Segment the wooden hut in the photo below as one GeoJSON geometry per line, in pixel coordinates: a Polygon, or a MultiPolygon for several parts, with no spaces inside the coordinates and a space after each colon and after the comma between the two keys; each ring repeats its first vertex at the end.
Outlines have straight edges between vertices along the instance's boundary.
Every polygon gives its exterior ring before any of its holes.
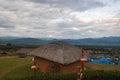
{"type": "Polygon", "coordinates": [[[34,50],[29,54],[34,56],[34,60],[36,65],[39,69],[41,72],[48,73],[67,72],[78,72],[77,67],[78,66],[80,66],[81,53],[81,49],[77,47],[72,45],[65,42],[57,41],[58,42],[53,42],[46,45],[40,47],[34,50]]]}

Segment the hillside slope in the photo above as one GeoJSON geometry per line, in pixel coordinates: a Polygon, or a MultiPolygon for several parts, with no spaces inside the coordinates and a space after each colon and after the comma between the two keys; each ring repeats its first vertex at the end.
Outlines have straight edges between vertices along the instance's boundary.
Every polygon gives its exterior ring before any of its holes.
{"type": "MultiPolygon", "coordinates": [[[[0,64],[3,64],[1,65],[0,66],[0,80],[34,80],[32,79],[27,79],[33,77],[33,71],[31,69],[32,64],[33,66],[32,60],[31,62],[32,57],[20,58],[16,56],[8,56],[6,57],[0,57],[0,64]]],[[[86,64],[85,62],[85,67],[86,71],[92,70],[93,73],[97,73],[95,72],[93,71],[95,70],[108,70],[112,71],[111,70],[115,71],[116,70],[120,71],[120,66],[107,65],[103,64],[96,64],[87,62],[86,64]]],[[[45,80],[46,80],[46,76],[41,74],[38,69],[37,72],[37,76],[43,76],[42,79],[44,76],[45,80]]],[[[93,74],[91,75],[96,75],[97,74],[93,74]]],[[[96,79],[91,79],[94,80],[96,79]]],[[[92,74],[88,74],[90,75],[92,74]]],[[[68,77],[70,77],[69,75],[68,77]]],[[[93,77],[95,76],[91,76],[93,77]]],[[[39,80],[41,80],[40,78],[39,80]]],[[[74,80],[73,78],[72,80],[74,80]]],[[[89,80],[88,78],[87,80],[89,80]]],[[[100,80],[102,80],[101,78],[100,80]]]]}
{"type": "Polygon", "coordinates": [[[22,38],[18,39],[14,39],[6,42],[17,45],[33,45],[46,44],[47,42],[48,41],[39,40],[41,39],[31,38],[22,38]]]}

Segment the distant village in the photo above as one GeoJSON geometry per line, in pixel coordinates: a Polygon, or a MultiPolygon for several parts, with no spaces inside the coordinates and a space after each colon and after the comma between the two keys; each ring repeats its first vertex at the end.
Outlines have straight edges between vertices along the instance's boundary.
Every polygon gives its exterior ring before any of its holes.
{"type": "Polygon", "coordinates": [[[110,48],[104,48],[100,47],[96,48],[98,47],[94,48],[96,47],[92,48],[86,48],[85,53],[89,62],[98,63],[102,63],[115,65],[119,65],[120,67],[120,48],[115,47],[117,48],[114,47],[110,48]]]}

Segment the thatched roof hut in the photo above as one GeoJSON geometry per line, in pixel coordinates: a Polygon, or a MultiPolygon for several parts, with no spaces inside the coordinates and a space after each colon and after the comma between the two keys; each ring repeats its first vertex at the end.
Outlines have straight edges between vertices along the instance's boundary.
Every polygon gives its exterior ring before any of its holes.
{"type": "Polygon", "coordinates": [[[80,66],[81,53],[81,49],[77,47],[72,45],[65,42],[57,41],[58,42],[53,42],[42,46],[36,49],[35,48],[32,52],[31,51],[29,55],[31,55],[35,56],[34,59],[34,63],[39,67],[40,71],[46,73],[46,72],[50,73],[63,72],[77,72],[77,71],[76,67],[79,66],[80,66]]]}
{"type": "Polygon", "coordinates": [[[69,44],[65,42],[57,41],[58,42],[53,42],[46,45],[40,47],[32,51],[30,54],[31,55],[37,56],[42,58],[47,59],[51,61],[52,61],[63,64],[69,64],[74,62],[80,60],[81,57],[80,52],[81,52],[80,48],[77,47],[69,44]]]}

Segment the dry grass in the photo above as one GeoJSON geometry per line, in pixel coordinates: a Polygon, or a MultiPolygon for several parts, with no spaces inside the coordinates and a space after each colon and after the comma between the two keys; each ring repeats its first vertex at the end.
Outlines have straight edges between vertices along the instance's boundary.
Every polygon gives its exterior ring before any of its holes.
{"type": "Polygon", "coordinates": [[[85,66],[86,70],[115,70],[120,71],[120,66],[116,65],[109,65],[102,63],[103,64],[92,63],[89,62],[85,63],[85,66]]]}
{"type": "Polygon", "coordinates": [[[5,59],[15,58],[17,56],[2,56],[1,58],[0,56],[0,60],[5,59]]]}

